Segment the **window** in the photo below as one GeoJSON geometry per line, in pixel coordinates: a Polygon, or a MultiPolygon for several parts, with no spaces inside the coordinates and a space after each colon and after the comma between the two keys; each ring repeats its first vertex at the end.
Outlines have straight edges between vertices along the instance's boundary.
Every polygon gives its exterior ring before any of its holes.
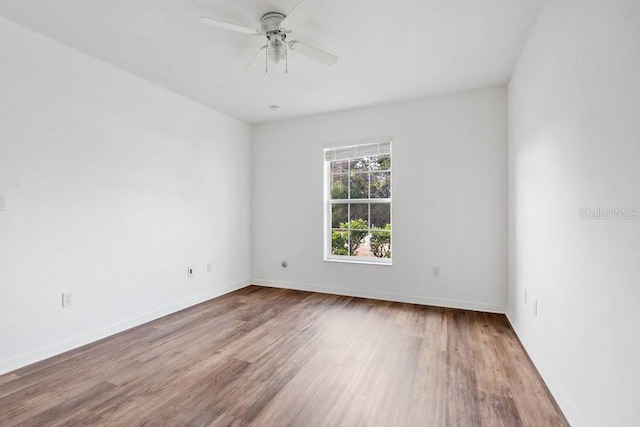
{"type": "Polygon", "coordinates": [[[391,141],[325,149],[325,234],[325,259],[386,264],[391,264],[391,213],[392,209],[391,164],[391,141]]]}

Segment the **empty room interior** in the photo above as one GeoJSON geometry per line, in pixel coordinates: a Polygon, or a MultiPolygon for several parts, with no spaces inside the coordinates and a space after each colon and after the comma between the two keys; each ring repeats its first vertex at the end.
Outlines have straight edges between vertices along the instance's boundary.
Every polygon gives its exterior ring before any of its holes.
{"type": "Polygon", "coordinates": [[[0,425],[383,426],[640,426],[640,2],[636,0],[242,0],[114,0],[0,0],[0,425]]]}

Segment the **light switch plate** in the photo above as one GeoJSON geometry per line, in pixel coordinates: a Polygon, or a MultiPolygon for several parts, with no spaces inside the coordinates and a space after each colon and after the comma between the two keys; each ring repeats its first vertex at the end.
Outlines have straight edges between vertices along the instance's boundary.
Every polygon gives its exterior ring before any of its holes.
{"type": "Polygon", "coordinates": [[[5,210],[5,195],[0,193],[0,212],[4,212],[5,210]]]}

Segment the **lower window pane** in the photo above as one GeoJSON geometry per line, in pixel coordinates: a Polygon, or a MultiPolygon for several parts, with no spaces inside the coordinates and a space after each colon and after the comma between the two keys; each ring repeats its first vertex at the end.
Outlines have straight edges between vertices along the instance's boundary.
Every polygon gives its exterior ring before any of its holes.
{"type": "Polygon", "coordinates": [[[331,228],[347,228],[348,216],[348,204],[333,204],[331,207],[331,228]]]}
{"type": "Polygon", "coordinates": [[[350,204],[350,217],[351,223],[349,228],[365,229],[369,228],[369,204],[350,204]]]}
{"type": "Polygon", "coordinates": [[[391,223],[391,205],[388,203],[382,203],[380,204],[371,204],[371,209],[370,222],[372,228],[384,228],[391,223]]]}
{"type": "Polygon", "coordinates": [[[351,230],[349,233],[349,254],[352,256],[370,256],[368,248],[368,230],[351,230]]]}
{"type": "Polygon", "coordinates": [[[346,230],[331,230],[331,255],[349,255],[349,248],[348,244],[349,236],[349,232],[346,230]]]}
{"type": "Polygon", "coordinates": [[[390,231],[385,231],[378,229],[373,229],[370,236],[369,241],[369,248],[371,252],[371,256],[379,258],[391,258],[391,235],[390,231]]]}

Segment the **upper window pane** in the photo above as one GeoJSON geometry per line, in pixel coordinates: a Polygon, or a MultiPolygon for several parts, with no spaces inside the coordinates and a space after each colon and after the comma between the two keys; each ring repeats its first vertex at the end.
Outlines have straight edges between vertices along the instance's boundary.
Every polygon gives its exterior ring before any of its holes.
{"type": "Polygon", "coordinates": [[[330,189],[330,199],[345,199],[349,198],[348,187],[349,177],[347,173],[343,174],[331,174],[330,189]]]}
{"type": "Polygon", "coordinates": [[[391,198],[391,172],[377,172],[371,174],[371,198],[391,198]]]}
{"type": "Polygon", "coordinates": [[[357,157],[359,158],[355,158],[351,159],[350,164],[350,170],[353,171],[368,171],[369,169],[369,157],[357,157]]]}
{"type": "Polygon", "coordinates": [[[369,156],[369,167],[371,171],[375,171],[390,170],[391,166],[391,155],[381,155],[377,156],[369,156]]]}
{"type": "Polygon", "coordinates": [[[331,164],[331,168],[330,172],[333,173],[347,173],[349,168],[349,161],[347,160],[342,160],[338,161],[332,161],[331,164]]]}
{"type": "Polygon", "coordinates": [[[349,179],[350,185],[350,199],[358,199],[369,198],[369,173],[365,172],[364,173],[351,171],[349,179]]]}

